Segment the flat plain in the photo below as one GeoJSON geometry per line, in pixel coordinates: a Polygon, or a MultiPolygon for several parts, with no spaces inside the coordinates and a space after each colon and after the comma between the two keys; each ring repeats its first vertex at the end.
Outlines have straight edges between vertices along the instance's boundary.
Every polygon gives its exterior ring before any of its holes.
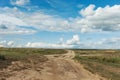
{"type": "Polygon", "coordinates": [[[30,48],[0,48],[0,80],[42,80],[119,80],[120,78],[120,50],[96,50],[76,49],[72,50],[62,49],[48,49],[30,48]]]}

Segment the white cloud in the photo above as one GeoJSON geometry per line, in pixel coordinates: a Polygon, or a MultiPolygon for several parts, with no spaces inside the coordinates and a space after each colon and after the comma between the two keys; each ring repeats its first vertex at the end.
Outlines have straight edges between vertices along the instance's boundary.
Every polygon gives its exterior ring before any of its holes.
{"type": "Polygon", "coordinates": [[[6,44],[9,46],[13,46],[14,45],[14,41],[10,41],[6,44]]]}
{"type": "Polygon", "coordinates": [[[0,41],[0,44],[4,44],[8,41],[3,40],[5,41],[0,41]]]}
{"type": "MultiPolygon", "coordinates": [[[[26,47],[30,47],[45,48],[76,48],[83,49],[81,48],[86,49],[119,49],[120,47],[120,38],[115,38],[117,37],[102,39],[94,41],[90,40],[83,42],[85,41],[80,41],[79,37],[77,36],[79,35],[73,35],[73,38],[68,40],[65,42],[64,41],[60,43],[52,43],[38,42],[29,42],[23,46],[26,47]]],[[[61,39],[63,40],[62,37],[61,39]]]]}
{"type": "Polygon", "coordinates": [[[4,8],[0,8],[0,34],[31,34],[37,32],[35,30],[24,28],[20,26],[29,26],[21,19],[22,17],[22,16],[21,15],[23,14],[21,12],[17,11],[17,8],[11,8],[13,9],[6,7],[4,8]],[[16,17],[16,14],[19,15],[17,16],[16,17]],[[21,18],[18,17],[19,16],[21,16],[21,17],[21,18]]]}
{"type": "Polygon", "coordinates": [[[14,41],[10,41],[2,40],[4,41],[0,41],[0,47],[14,47],[15,45],[14,46],[14,41]]]}
{"type": "Polygon", "coordinates": [[[17,42],[11,41],[5,41],[7,40],[0,41],[0,47],[26,47],[41,48],[62,48],[60,49],[69,48],[78,48],[82,49],[80,48],[87,49],[120,49],[120,39],[119,37],[107,38],[94,41],[90,40],[86,41],[85,42],[81,40],[80,42],[80,40],[78,36],[79,35],[73,35],[73,38],[68,40],[64,42],[63,39],[64,38],[60,38],[62,39],[62,42],[61,43],[57,43],[57,40],[56,43],[39,42],[29,42],[25,44],[17,44],[17,42]],[[68,45],[69,40],[70,42],[68,45]]]}
{"type": "Polygon", "coordinates": [[[60,42],[58,43],[51,43],[37,42],[29,42],[24,46],[29,47],[33,47],[46,48],[74,48],[80,44],[80,40],[78,35],[73,35],[73,38],[69,40],[68,39],[65,43],[63,38],[60,38],[60,42]]]}
{"type": "Polygon", "coordinates": [[[0,24],[0,34],[32,34],[36,32],[35,30],[30,29],[22,28],[16,25],[10,23],[6,24],[8,23],[4,23],[0,24]]]}
{"type": "Polygon", "coordinates": [[[30,3],[30,0],[10,0],[11,4],[14,5],[20,6],[24,6],[30,3]]]}
{"type": "Polygon", "coordinates": [[[53,31],[58,32],[65,31],[69,31],[71,30],[67,28],[70,28],[69,23],[68,21],[59,17],[55,16],[48,15],[40,12],[38,11],[39,12],[35,12],[29,15],[24,18],[24,21],[31,26],[32,26],[38,29],[48,31],[53,31]]]}
{"type": "Polygon", "coordinates": [[[49,43],[37,42],[30,43],[30,42],[26,44],[26,47],[32,47],[45,48],[73,48],[73,45],[61,44],[49,43]]]}
{"type": "Polygon", "coordinates": [[[23,22],[23,21],[16,17],[10,16],[4,14],[0,14],[0,24],[4,24],[5,23],[9,25],[10,24],[16,25],[18,26],[21,25],[19,26],[24,25],[26,24],[23,22]]]}
{"type": "MultiPolygon", "coordinates": [[[[90,32],[97,31],[95,32],[108,31],[120,31],[120,5],[116,5],[109,7],[111,6],[102,7],[104,8],[99,7],[95,9],[95,5],[90,5],[84,9],[83,8],[80,12],[80,15],[83,17],[78,17],[70,19],[64,19],[54,15],[51,15],[43,13],[41,10],[35,10],[35,11],[30,13],[26,12],[24,12],[15,7],[13,8],[6,7],[2,8],[0,8],[0,24],[4,24],[4,25],[9,27],[10,29],[13,26],[17,28],[17,26],[29,26],[35,28],[39,30],[47,31],[62,32],[90,32]]],[[[26,30],[27,32],[27,29],[26,30]]]]}
{"type": "Polygon", "coordinates": [[[78,35],[73,35],[73,38],[69,40],[68,39],[66,43],[69,45],[72,45],[70,44],[75,45],[78,44],[76,45],[80,44],[80,40],[78,35]]]}
{"type": "Polygon", "coordinates": [[[111,6],[107,6],[103,8],[101,7],[99,7],[95,9],[95,5],[89,5],[87,8],[83,9],[80,11],[80,15],[84,16],[83,17],[82,19],[78,19],[77,21],[80,25],[84,26],[85,25],[89,28],[95,31],[120,31],[120,5],[116,5],[109,7],[111,6]]]}
{"type": "Polygon", "coordinates": [[[81,10],[80,13],[81,15],[85,16],[94,15],[94,11],[95,5],[90,5],[86,8],[81,10]]]}
{"type": "Polygon", "coordinates": [[[90,40],[85,42],[81,42],[81,43],[78,47],[78,48],[82,48],[86,49],[84,48],[93,49],[120,49],[120,38],[118,37],[115,37],[111,38],[106,38],[94,41],[90,40]]]}
{"type": "Polygon", "coordinates": [[[25,21],[26,22],[30,24],[32,26],[34,26],[38,28],[39,29],[49,31],[64,31],[81,32],[91,32],[96,31],[94,32],[109,31],[120,31],[120,5],[116,5],[109,7],[111,6],[107,6],[103,8],[99,7],[95,9],[94,10],[95,6],[96,5],[91,5],[87,7],[88,8],[83,9],[80,11],[80,15],[82,15],[82,17],[78,17],[70,20],[71,19],[66,20],[68,19],[63,19],[59,17],[49,15],[43,14],[45,13],[36,12],[30,15],[29,14],[29,18],[26,18],[25,21]]]}
{"type": "Polygon", "coordinates": [[[67,31],[65,30],[70,27],[67,27],[69,25],[68,21],[61,18],[60,18],[53,16],[45,14],[40,11],[39,10],[28,14],[27,12],[23,12],[19,10],[15,6],[15,8],[4,7],[6,8],[0,8],[0,19],[1,17],[0,21],[0,24],[3,24],[10,27],[9,28],[13,27],[12,26],[18,27],[16,26],[28,26],[26,27],[30,26],[37,29],[48,31],[67,31]]]}
{"type": "Polygon", "coordinates": [[[36,32],[37,31],[31,30],[23,30],[25,29],[21,30],[23,29],[19,30],[14,29],[16,30],[1,30],[0,28],[0,34],[32,34],[36,32]]]}

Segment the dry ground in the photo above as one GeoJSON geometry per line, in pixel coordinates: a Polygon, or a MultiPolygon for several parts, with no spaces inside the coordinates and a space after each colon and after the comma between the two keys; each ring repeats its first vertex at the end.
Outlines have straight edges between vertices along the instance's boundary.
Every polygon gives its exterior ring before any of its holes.
{"type": "Polygon", "coordinates": [[[8,66],[8,67],[1,70],[0,73],[0,80],[107,80],[103,78],[96,74],[93,74],[85,69],[84,69],[82,64],[78,63],[78,62],[73,60],[72,58],[74,58],[75,54],[73,51],[69,50],[68,51],[66,54],[59,54],[49,55],[45,55],[45,56],[41,58],[44,59],[43,61],[39,60],[41,57],[42,56],[33,56],[28,58],[28,59],[21,61],[16,61],[12,62],[12,64],[8,66]]]}

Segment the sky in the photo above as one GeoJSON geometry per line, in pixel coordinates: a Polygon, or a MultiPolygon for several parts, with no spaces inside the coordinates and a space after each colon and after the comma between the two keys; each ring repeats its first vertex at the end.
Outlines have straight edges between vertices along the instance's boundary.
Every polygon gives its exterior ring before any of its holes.
{"type": "Polygon", "coordinates": [[[120,49],[120,0],[0,0],[0,47],[22,47],[27,48],[25,47],[32,48],[67,48],[88,49],[120,49]]]}

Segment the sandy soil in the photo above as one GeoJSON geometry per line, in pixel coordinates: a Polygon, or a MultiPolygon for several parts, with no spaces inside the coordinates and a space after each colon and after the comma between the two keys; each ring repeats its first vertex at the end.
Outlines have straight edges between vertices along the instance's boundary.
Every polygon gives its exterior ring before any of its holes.
{"type": "MultiPolygon", "coordinates": [[[[72,59],[75,55],[75,53],[73,51],[69,50],[68,49],[68,53],[64,54],[56,55],[47,55],[45,56],[49,59],[48,60],[44,62],[40,62],[36,63],[33,61],[28,65],[26,64],[28,63],[24,63],[19,61],[13,62],[11,66],[7,66],[9,67],[5,69],[3,69],[4,74],[7,74],[6,77],[1,78],[0,80],[107,80],[103,78],[96,74],[93,74],[82,67],[84,66],[82,65],[81,64],[77,62],[72,59]],[[30,67],[29,68],[23,67],[26,65],[30,67]],[[17,70],[16,68],[17,65],[17,70]],[[22,68],[24,69],[21,69],[22,68]]],[[[36,60],[35,58],[34,60],[36,60]]]]}

